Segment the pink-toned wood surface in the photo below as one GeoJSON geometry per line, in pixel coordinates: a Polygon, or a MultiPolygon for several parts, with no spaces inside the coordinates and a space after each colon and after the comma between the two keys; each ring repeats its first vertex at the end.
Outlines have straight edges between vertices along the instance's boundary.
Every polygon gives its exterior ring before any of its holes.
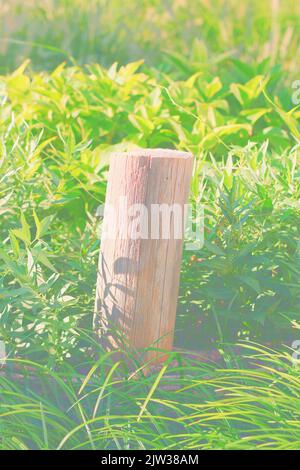
{"type": "Polygon", "coordinates": [[[158,349],[168,350],[172,349],[183,242],[183,235],[179,238],[174,237],[174,213],[170,218],[170,237],[165,239],[160,228],[158,239],[151,238],[151,230],[155,233],[157,220],[150,216],[153,204],[178,204],[182,209],[187,202],[194,158],[189,153],[163,149],[140,149],[131,152],[111,155],[106,198],[106,204],[116,209],[114,218],[109,212],[104,214],[104,225],[110,228],[109,236],[102,237],[99,259],[94,322],[94,329],[99,339],[106,349],[127,348],[138,350],[150,347],[154,348],[146,354],[146,359],[158,358],[158,349]],[[127,197],[127,206],[134,204],[142,204],[148,209],[148,238],[136,238],[134,230],[136,226],[136,217],[130,217],[120,206],[120,200],[127,197]]]}

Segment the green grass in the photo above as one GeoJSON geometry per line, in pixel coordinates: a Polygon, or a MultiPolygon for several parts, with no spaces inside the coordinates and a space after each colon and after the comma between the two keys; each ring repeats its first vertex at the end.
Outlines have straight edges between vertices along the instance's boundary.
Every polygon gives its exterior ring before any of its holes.
{"type": "Polygon", "coordinates": [[[88,367],[87,363],[75,367],[66,362],[55,370],[27,361],[10,363],[11,372],[0,377],[1,389],[0,393],[1,439],[1,448],[16,449],[184,449],[293,449],[299,447],[300,438],[299,423],[300,404],[299,387],[300,383],[299,370],[291,363],[290,354],[252,345],[242,349],[245,359],[233,357],[225,369],[212,363],[203,364],[200,357],[193,360],[183,353],[170,356],[162,370],[145,376],[142,368],[128,370],[125,364],[99,352],[99,359],[94,358],[94,365],[86,376],[79,369],[88,367]]]}
{"type": "Polygon", "coordinates": [[[5,24],[6,38],[0,45],[2,72],[0,83],[0,336],[6,344],[8,363],[0,369],[0,448],[29,448],[208,449],[299,448],[299,371],[287,348],[299,337],[300,303],[299,108],[292,103],[292,82],[297,76],[299,6],[294,2],[222,2],[105,2],[77,2],[57,1],[25,4],[15,1],[0,6],[0,21],[5,24]],[[184,251],[175,339],[181,353],[172,353],[162,368],[146,374],[140,361],[127,351],[128,360],[119,362],[114,355],[106,355],[90,337],[99,246],[97,208],[104,201],[110,152],[137,147],[168,147],[192,151],[196,160],[190,195],[192,204],[205,206],[205,245],[200,251],[184,251]],[[216,364],[190,358],[186,350],[219,351],[224,359],[216,364]],[[248,349],[235,349],[242,340],[248,349]],[[242,359],[242,351],[255,357],[242,359]]]}

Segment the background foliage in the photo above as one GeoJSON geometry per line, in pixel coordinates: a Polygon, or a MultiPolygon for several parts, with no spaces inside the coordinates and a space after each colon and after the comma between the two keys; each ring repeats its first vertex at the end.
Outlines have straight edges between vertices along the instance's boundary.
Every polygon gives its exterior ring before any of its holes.
{"type": "Polygon", "coordinates": [[[215,70],[226,63],[227,57],[239,58],[249,66],[255,66],[267,58],[274,64],[282,64],[288,72],[298,73],[296,57],[299,56],[299,31],[298,24],[300,8],[299,3],[292,0],[245,0],[241,3],[234,0],[174,0],[91,0],[87,3],[82,0],[1,0],[0,16],[2,36],[1,43],[1,64],[7,70],[14,68],[27,58],[31,57],[35,68],[41,70],[52,69],[64,60],[76,60],[80,65],[97,62],[109,67],[115,60],[122,64],[141,59],[161,70],[170,71],[175,64],[179,66],[178,73],[185,75],[198,68],[199,61],[203,70],[215,70]]]}

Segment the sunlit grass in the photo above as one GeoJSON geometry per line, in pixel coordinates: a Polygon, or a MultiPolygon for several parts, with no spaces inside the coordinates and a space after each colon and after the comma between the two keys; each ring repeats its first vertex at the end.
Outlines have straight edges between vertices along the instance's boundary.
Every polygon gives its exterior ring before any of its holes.
{"type": "Polygon", "coordinates": [[[150,2],[146,0],[91,0],[87,3],[83,0],[64,1],[60,0],[11,0],[7,2],[2,2],[0,8],[0,22],[3,31],[0,46],[1,62],[2,70],[11,70],[26,58],[31,57],[35,68],[41,70],[52,69],[64,60],[76,61],[81,65],[95,61],[109,67],[115,60],[123,64],[133,60],[146,59],[147,63],[166,70],[188,75],[193,71],[221,68],[226,70],[226,59],[230,58],[239,59],[246,63],[245,68],[255,66],[265,60],[270,60],[271,65],[281,63],[290,73],[298,74],[296,58],[299,54],[299,3],[292,0],[245,0],[241,2],[234,0],[180,0],[164,3],[158,0],[150,2]]]}
{"type": "Polygon", "coordinates": [[[2,448],[19,449],[25,448],[50,449],[213,449],[297,449],[300,441],[299,419],[300,409],[299,387],[300,383],[299,370],[293,366],[289,352],[284,353],[249,345],[242,352],[247,355],[247,360],[239,358],[240,368],[224,369],[212,363],[204,364],[200,358],[196,361],[183,354],[179,364],[177,353],[165,368],[146,375],[141,371],[137,374],[126,370],[125,364],[113,362],[113,357],[102,355],[97,367],[93,367],[93,373],[86,376],[76,368],[66,363],[54,371],[27,361],[12,363],[12,370],[6,377],[1,374],[0,436],[2,448]]]}
{"type": "Polygon", "coordinates": [[[299,109],[292,99],[292,83],[298,72],[296,59],[299,55],[299,3],[292,1],[177,1],[173,2],[52,0],[45,2],[11,0],[0,5],[0,23],[4,32],[0,42],[0,340],[4,342],[8,360],[0,369],[0,449],[298,449],[300,444],[299,417],[300,411],[299,370],[288,349],[300,333],[300,234],[299,109]],[[132,352],[126,351],[125,357],[105,353],[91,336],[99,239],[98,205],[104,202],[110,152],[138,147],[179,147],[196,155],[190,198],[193,204],[203,204],[205,217],[205,243],[202,250],[184,251],[175,339],[175,351],[160,368],[142,364],[132,352]],[[207,360],[208,356],[218,358],[217,364],[207,360]],[[260,347],[248,340],[270,345],[260,347]]]}

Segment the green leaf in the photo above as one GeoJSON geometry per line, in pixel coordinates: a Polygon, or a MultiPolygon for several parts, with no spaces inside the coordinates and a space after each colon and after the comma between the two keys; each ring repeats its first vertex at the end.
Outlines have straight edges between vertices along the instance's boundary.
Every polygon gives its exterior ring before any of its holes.
{"type": "Polygon", "coordinates": [[[215,244],[208,242],[210,241],[205,241],[205,248],[212,253],[216,255],[223,256],[225,255],[225,252],[219,247],[215,244]]]}
{"type": "Polygon", "coordinates": [[[39,239],[46,235],[53,220],[55,216],[53,215],[45,217],[44,219],[40,221],[35,211],[33,211],[35,223],[36,225],[36,239],[39,239]]]}
{"type": "Polygon", "coordinates": [[[19,243],[13,232],[13,230],[10,230],[9,233],[11,245],[14,254],[18,259],[20,255],[20,248],[19,243]]]}
{"type": "Polygon", "coordinates": [[[249,276],[238,276],[239,279],[248,286],[252,289],[258,294],[262,293],[261,292],[261,288],[259,282],[255,279],[249,276]]]}
{"type": "Polygon", "coordinates": [[[31,241],[31,237],[30,228],[26,220],[25,216],[23,212],[21,212],[21,220],[22,228],[20,229],[15,229],[12,231],[14,235],[23,241],[26,245],[30,245],[31,241]]]}

